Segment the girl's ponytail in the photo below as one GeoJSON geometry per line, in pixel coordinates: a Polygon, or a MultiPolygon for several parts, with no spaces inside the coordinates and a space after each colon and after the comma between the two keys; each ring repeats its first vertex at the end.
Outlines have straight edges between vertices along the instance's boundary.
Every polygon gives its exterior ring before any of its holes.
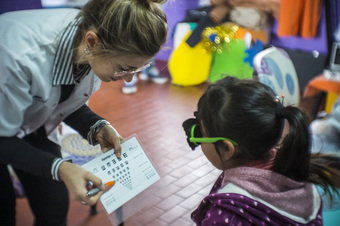
{"type": "Polygon", "coordinates": [[[338,190],[340,187],[340,156],[318,153],[310,154],[310,145],[311,143],[309,130],[309,123],[307,114],[299,108],[291,106],[286,107],[281,109],[281,116],[289,121],[289,132],[283,140],[276,155],[273,166],[273,171],[281,174],[298,181],[307,181],[319,185],[324,189],[326,193],[331,194],[331,190],[335,191],[336,194],[340,195],[338,190]]]}
{"type": "Polygon", "coordinates": [[[277,114],[277,117],[281,117],[288,120],[289,124],[289,132],[283,140],[279,148],[276,156],[274,161],[273,170],[278,173],[299,181],[305,180],[308,178],[309,170],[310,150],[309,152],[310,142],[310,136],[308,130],[308,117],[305,112],[298,108],[293,106],[289,106],[282,108],[280,114],[277,114]]]}

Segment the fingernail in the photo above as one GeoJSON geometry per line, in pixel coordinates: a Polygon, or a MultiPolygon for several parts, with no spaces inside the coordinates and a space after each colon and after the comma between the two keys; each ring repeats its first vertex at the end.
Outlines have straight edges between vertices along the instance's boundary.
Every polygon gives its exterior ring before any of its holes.
{"type": "Polygon", "coordinates": [[[118,153],[117,156],[117,158],[121,158],[121,153],[118,153]]]}

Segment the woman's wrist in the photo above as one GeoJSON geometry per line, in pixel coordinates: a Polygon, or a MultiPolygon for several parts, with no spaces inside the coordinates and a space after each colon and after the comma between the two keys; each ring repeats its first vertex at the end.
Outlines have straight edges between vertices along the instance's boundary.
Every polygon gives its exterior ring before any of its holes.
{"type": "Polygon", "coordinates": [[[96,136],[101,129],[107,125],[111,125],[110,124],[107,120],[103,119],[102,120],[98,120],[94,125],[90,127],[90,131],[88,132],[87,139],[89,143],[89,144],[94,145],[98,144],[98,141],[96,140],[96,136]]]}
{"type": "Polygon", "coordinates": [[[59,173],[59,169],[61,165],[63,162],[67,162],[72,163],[72,160],[70,159],[55,158],[52,164],[51,171],[52,179],[57,181],[61,181],[59,173]]]}

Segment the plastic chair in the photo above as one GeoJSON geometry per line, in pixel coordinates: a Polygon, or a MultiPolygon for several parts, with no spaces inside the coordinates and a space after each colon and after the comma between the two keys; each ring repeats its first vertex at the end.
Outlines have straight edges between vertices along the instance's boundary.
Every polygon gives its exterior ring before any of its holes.
{"type": "Polygon", "coordinates": [[[300,91],[299,84],[295,68],[289,56],[283,49],[275,47],[270,47],[255,55],[253,62],[254,70],[257,75],[260,82],[270,86],[277,95],[280,96],[284,95],[284,105],[294,105],[298,106],[300,102],[300,91]]]}

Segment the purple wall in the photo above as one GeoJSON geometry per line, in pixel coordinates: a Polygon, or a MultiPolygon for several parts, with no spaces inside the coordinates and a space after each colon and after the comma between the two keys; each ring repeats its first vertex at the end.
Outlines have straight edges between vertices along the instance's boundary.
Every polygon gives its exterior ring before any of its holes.
{"type": "Polygon", "coordinates": [[[170,0],[165,4],[163,9],[167,16],[169,29],[168,38],[163,50],[160,51],[155,58],[158,60],[168,61],[170,55],[173,49],[173,41],[172,37],[175,27],[176,24],[184,19],[186,14],[186,10],[189,9],[194,9],[199,7],[199,1],[197,0],[180,0],[172,1],[174,0],[170,0]]]}
{"type": "Polygon", "coordinates": [[[0,0],[0,14],[6,12],[19,10],[30,9],[37,9],[42,8],[41,0],[0,0]]]}

